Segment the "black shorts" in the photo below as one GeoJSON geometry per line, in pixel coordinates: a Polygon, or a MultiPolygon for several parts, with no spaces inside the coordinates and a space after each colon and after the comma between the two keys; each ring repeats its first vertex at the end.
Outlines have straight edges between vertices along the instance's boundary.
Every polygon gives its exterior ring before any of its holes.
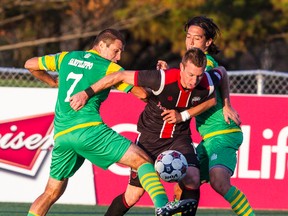
{"type": "MultiPolygon", "coordinates": [[[[142,149],[152,158],[153,162],[155,161],[158,155],[164,151],[169,150],[176,150],[182,153],[186,158],[189,167],[190,166],[197,167],[199,170],[199,161],[197,155],[196,150],[194,146],[190,135],[183,135],[167,139],[159,138],[159,136],[156,136],[151,134],[147,135],[140,134],[137,139],[136,144],[142,149]]],[[[129,182],[130,186],[131,185],[139,187],[142,187],[139,180],[137,172],[135,170],[131,170],[129,182]]]]}

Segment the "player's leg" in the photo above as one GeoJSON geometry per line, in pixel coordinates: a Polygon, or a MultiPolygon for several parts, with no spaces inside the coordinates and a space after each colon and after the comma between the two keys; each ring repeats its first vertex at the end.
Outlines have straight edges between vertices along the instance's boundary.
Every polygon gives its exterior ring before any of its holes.
{"type": "Polygon", "coordinates": [[[130,167],[138,171],[140,182],[143,188],[149,195],[156,209],[168,214],[181,211],[190,208],[191,202],[186,200],[178,205],[169,205],[168,198],[164,188],[155,170],[151,160],[147,154],[133,143],[104,124],[100,124],[94,129],[86,129],[87,136],[85,136],[86,143],[85,144],[85,148],[89,147],[89,151],[81,151],[80,148],[77,152],[84,157],[90,160],[94,164],[106,170],[112,164],[117,162],[130,167]]]}
{"type": "Polygon", "coordinates": [[[50,176],[44,191],[32,204],[29,210],[28,216],[44,216],[48,212],[50,208],[61,196],[64,192],[67,186],[69,177],[74,175],[75,172],[80,168],[84,161],[84,158],[78,155],[75,151],[73,147],[73,142],[70,140],[78,140],[74,138],[78,138],[78,135],[64,134],[66,135],[59,136],[56,140],[52,152],[52,160],[50,168],[50,176]]]}
{"type": "MultiPolygon", "coordinates": [[[[105,216],[121,216],[128,212],[131,207],[137,202],[144,193],[145,191],[142,187],[141,183],[140,183],[137,170],[131,168],[130,173],[129,183],[128,185],[125,192],[121,194],[114,198],[112,202],[108,208],[105,214],[105,216]]],[[[137,143],[139,144],[140,134],[139,135],[137,139],[137,143]]],[[[144,146],[140,145],[136,145],[139,147],[143,149],[142,147],[144,146]]],[[[141,138],[143,137],[142,135],[141,138]]]]}
{"type": "Polygon", "coordinates": [[[186,176],[174,187],[174,191],[175,199],[179,200],[186,199],[192,199],[196,201],[193,208],[192,212],[182,213],[183,216],[190,215],[196,215],[196,213],[200,196],[200,180],[199,161],[197,157],[196,151],[193,144],[190,136],[180,136],[173,141],[173,145],[170,148],[174,149],[182,153],[185,157],[188,163],[188,168],[186,172],[186,176]]]}
{"type": "Polygon", "coordinates": [[[133,170],[131,170],[130,178],[129,183],[127,187],[125,192],[119,195],[113,200],[106,213],[105,216],[121,216],[128,212],[128,211],[141,197],[144,193],[145,192],[140,183],[137,172],[133,170]]]}
{"type": "Polygon", "coordinates": [[[192,166],[188,167],[186,176],[178,183],[179,187],[180,188],[182,193],[181,192],[180,200],[187,199],[192,199],[196,201],[194,205],[194,207],[191,212],[183,213],[182,212],[182,216],[192,216],[196,215],[197,210],[200,197],[200,188],[199,190],[200,184],[200,176],[199,169],[195,167],[190,167],[192,166]]]}
{"type": "Polygon", "coordinates": [[[94,164],[106,170],[112,164],[117,162],[130,167],[133,169],[138,170],[139,179],[144,189],[150,196],[156,208],[164,206],[169,201],[164,188],[155,170],[151,160],[145,152],[129,140],[119,134],[104,124],[100,124],[100,125],[83,129],[80,129],[73,133],[78,135],[77,140],[85,145],[74,146],[76,152],[84,158],[86,158],[94,164]],[[85,136],[84,136],[80,133],[85,133],[85,136]]]}
{"type": "Polygon", "coordinates": [[[225,198],[230,204],[232,209],[237,215],[244,216],[250,216],[255,215],[245,195],[239,190],[235,187],[231,185],[230,180],[232,176],[236,166],[237,161],[237,157],[236,152],[241,144],[243,139],[243,133],[229,133],[231,134],[221,135],[217,136],[205,141],[209,146],[208,151],[211,158],[213,154],[217,156],[214,160],[211,160],[209,165],[210,169],[209,173],[210,177],[210,182],[211,186],[214,190],[225,198]]]}
{"type": "Polygon", "coordinates": [[[250,204],[249,203],[247,198],[244,193],[237,188],[233,186],[229,189],[229,191],[225,194],[224,198],[230,203],[232,209],[237,215],[242,216],[255,216],[255,214],[250,204]],[[241,203],[241,206],[238,205],[241,203]]]}
{"type": "Polygon", "coordinates": [[[232,172],[227,168],[221,165],[217,165],[217,166],[211,168],[209,173],[210,175],[210,184],[213,189],[218,193],[224,197],[224,196],[228,191],[231,188],[230,179],[232,172]]]}
{"type": "Polygon", "coordinates": [[[134,144],[133,142],[129,148],[123,156],[118,162],[131,167],[133,169],[137,170],[140,182],[143,188],[149,195],[156,209],[156,215],[171,215],[180,212],[186,212],[191,210],[195,204],[195,200],[190,199],[180,200],[177,204],[168,202],[168,198],[164,188],[160,181],[159,177],[154,168],[154,166],[151,162],[151,160],[144,151],[134,144]],[[141,161],[145,161],[142,163],[141,165],[141,161]]]}
{"type": "MultiPolygon", "coordinates": [[[[189,214],[182,213],[183,216],[186,215],[196,215],[197,210],[200,197],[200,189],[198,188],[192,188],[186,187],[182,181],[180,181],[180,182],[174,185],[174,199],[177,200],[184,199],[188,197],[197,201],[194,208],[193,209],[189,214]]],[[[195,173],[195,176],[197,176],[199,171],[198,169],[195,173]]],[[[191,174],[193,173],[195,172],[191,172],[191,174]]],[[[196,185],[198,184],[193,184],[196,185]]],[[[195,167],[194,169],[196,169],[195,167]]]]}
{"type": "Polygon", "coordinates": [[[66,188],[69,179],[65,179],[61,181],[54,179],[50,177],[46,186],[44,193],[43,193],[34,201],[29,210],[29,212],[27,216],[42,216],[46,215],[46,214],[50,208],[60,197],[64,192],[66,188]]]}
{"type": "Polygon", "coordinates": [[[236,215],[243,216],[254,216],[254,214],[253,210],[250,205],[247,198],[243,192],[237,188],[231,185],[230,181],[231,173],[227,168],[223,167],[219,166],[221,167],[215,167],[210,170],[210,182],[211,186],[215,191],[221,195],[228,201],[236,215]]]}
{"type": "Polygon", "coordinates": [[[164,206],[168,201],[168,199],[164,188],[155,170],[151,160],[145,152],[134,144],[131,144],[127,151],[126,152],[123,156],[118,162],[121,164],[129,166],[133,169],[137,170],[140,182],[145,191],[147,191],[147,192],[152,200],[156,208],[164,206]]]}
{"type": "Polygon", "coordinates": [[[105,216],[121,216],[128,212],[130,208],[134,206],[142,195],[144,194],[144,189],[142,188],[137,187],[129,185],[128,184],[126,191],[123,193],[119,195],[113,200],[106,213],[105,212],[105,216]]]}

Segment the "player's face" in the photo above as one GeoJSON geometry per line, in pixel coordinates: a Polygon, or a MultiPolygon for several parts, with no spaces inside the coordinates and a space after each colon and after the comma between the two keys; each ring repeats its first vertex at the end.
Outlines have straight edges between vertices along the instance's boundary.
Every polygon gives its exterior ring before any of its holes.
{"type": "Polygon", "coordinates": [[[203,77],[205,67],[198,67],[196,66],[192,63],[188,61],[185,67],[181,62],[180,66],[181,84],[183,88],[188,89],[194,89],[200,82],[203,77]]]}
{"type": "Polygon", "coordinates": [[[188,50],[194,47],[198,48],[205,52],[208,48],[212,42],[212,39],[206,39],[204,30],[201,27],[192,25],[192,26],[189,27],[187,31],[185,43],[186,43],[186,49],[188,50]]]}
{"type": "Polygon", "coordinates": [[[103,46],[102,46],[100,55],[105,58],[111,61],[116,63],[121,59],[121,55],[124,48],[123,49],[123,44],[120,40],[116,39],[115,41],[108,46],[106,45],[108,44],[103,43],[103,46]]]}

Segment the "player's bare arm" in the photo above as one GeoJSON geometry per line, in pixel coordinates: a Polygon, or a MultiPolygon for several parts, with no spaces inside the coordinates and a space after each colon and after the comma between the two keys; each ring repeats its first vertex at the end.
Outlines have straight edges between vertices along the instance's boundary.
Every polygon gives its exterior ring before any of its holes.
{"type": "Polygon", "coordinates": [[[148,98],[149,94],[145,89],[145,88],[137,86],[133,86],[133,87],[130,92],[139,99],[145,102],[148,98]]]}
{"type": "Polygon", "coordinates": [[[34,57],[26,61],[24,67],[38,79],[46,83],[51,87],[58,87],[58,80],[52,77],[48,72],[44,70],[40,70],[38,63],[38,57],[34,57]]]}
{"type": "Polygon", "coordinates": [[[220,89],[221,95],[223,102],[223,113],[225,121],[229,124],[230,124],[230,119],[231,119],[238,125],[242,124],[241,123],[240,117],[236,110],[231,106],[230,99],[230,95],[229,78],[227,72],[224,67],[218,67],[221,69],[222,75],[222,81],[220,85],[220,89]]]}
{"type": "Polygon", "coordinates": [[[134,77],[135,71],[119,71],[121,72],[116,72],[106,76],[99,80],[99,81],[95,83],[84,91],[77,93],[70,98],[70,104],[71,108],[77,111],[84,107],[84,106],[89,98],[93,96],[95,94],[103,90],[111,87],[120,82],[124,82],[128,84],[134,85],[134,77]]]}

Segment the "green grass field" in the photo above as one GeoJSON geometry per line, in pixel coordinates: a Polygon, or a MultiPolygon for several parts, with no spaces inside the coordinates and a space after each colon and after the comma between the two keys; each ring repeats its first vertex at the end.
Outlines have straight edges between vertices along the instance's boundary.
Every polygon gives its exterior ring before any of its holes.
{"type": "MultiPolygon", "coordinates": [[[[52,208],[47,216],[78,216],[103,216],[107,208],[106,206],[77,205],[69,205],[56,204],[52,208]]],[[[26,216],[29,208],[30,204],[26,203],[0,203],[0,216],[26,216]]],[[[231,210],[207,209],[199,209],[196,216],[235,216],[231,210]]],[[[133,216],[154,216],[154,208],[145,208],[135,207],[129,211],[126,215],[133,216]]],[[[256,216],[288,216],[288,211],[256,211],[256,216]]]]}

